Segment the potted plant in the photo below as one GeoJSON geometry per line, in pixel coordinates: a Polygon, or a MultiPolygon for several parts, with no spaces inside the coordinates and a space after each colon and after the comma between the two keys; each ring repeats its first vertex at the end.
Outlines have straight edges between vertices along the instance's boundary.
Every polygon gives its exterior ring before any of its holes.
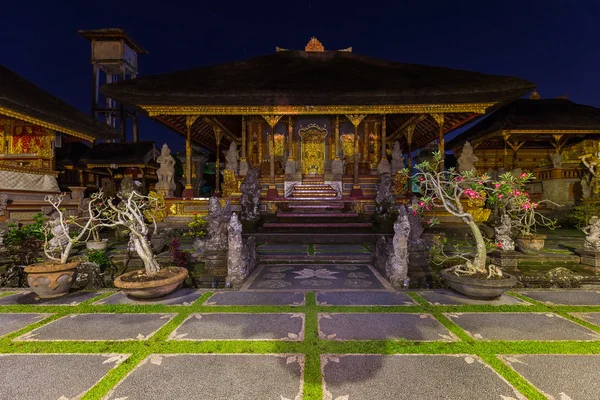
{"type": "MultiPolygon", "coordinates": [[[[440,275],[451,288],[470,297],[482,299],[491,299],[496,298],[517,283],[516,278],[502,272],[500,268],[486,263],[488,250],[491,246],[485,241],[479,227],[471,213],[463,208],[461,197],[478,199],[482,192],[494,191],[494,187],[485,186],[491,179],[485,175],[479,176],[472,171],[458,172],[453,168],[439,172],[439,166],[442,160],[442,155],[438,152],[434,152],[432,161],[425,161],[417,165],[417,171],[413,178],[417,182],[422,198],[412,208],[415,213],[424,209],[433,210],[440,207],[459,219],[468,226],[474,239],[474,253],[456,253],[453,258],[459,258],[460,264],[441,270],[440,275]]],[[[433,217],[429,224],[438,223],[437,219],[433,217]]]]}
{"type": "Polygon", "coordinates": [[[107,199],[108,209],[102,214],[103,220],[102,227],[125,228],[130,231],[130,242],[143,263],[145,269],[129,272],[117,277],[114,282],[115,287],[120,289],[129,296],[140,298],[154,298],[166,295],[179,288],[188,275],[188,270],[182,267],[172,266],[161,269],[153,251],[152,245],[148,237],[149,233],[149,224],[153,225],[155,234],[157,228],[154,211],[158,211],[160,207],[156,198],[143,195],[135,191],[117,194],[117,198],[121,201],[116,204],[113,198],[107,199]]]}
{"type": "Polygon", "coordinates": [[[90,251],[105,251],[108,247],[108,239],[101,239],[99,233],[102,227],[97,223],[93,223],[91,228],[90,233],[92,237],[92,240],[86,240],[86,248],[90,251]]]}
{"type": "Polygon", "coordinates": [[[44,237],[43,251],[49,261],[30,265],[25,268],[29,285],[39,298],[52,298],[61,296],[68,293],[77,276],[77,269],[80,265],[80,261],[68,262],[72,250],[75,244],[85,241],[89,236],[91,228],[105,207],[96,194],[88,204],[88,215],[84,217],[67,216],[65,210],[60,207],[66,194],[62,193],[58,195],[48,195],[44,198],[54,209],[54,219],[48,221],[41,229],[44,237]]]}
{"type": "Polygon", "coordinates": [[[546,227],[552,230],[558,228],[557,220],[546,217],[538,211],[540,206],[546,204],[556,207],[561,207],[556,203],[546,199],[538,201],[532,201],[530,196],[524,188],[526,183],[533,179],[533,174],[525,172],[516,177],[509,173],[502,175],[500,181],[493,183],[495,191],[495,195],[492,201],[497,202],[501,210],[501,215],[507,214],[512,219],[512,225],[517,231],[515,239],[518,250],[525,254],[532,255],[538,254],[543,249],[545,242],[546,235],[536,234],[536,227],[541,226],[546,227]]]}

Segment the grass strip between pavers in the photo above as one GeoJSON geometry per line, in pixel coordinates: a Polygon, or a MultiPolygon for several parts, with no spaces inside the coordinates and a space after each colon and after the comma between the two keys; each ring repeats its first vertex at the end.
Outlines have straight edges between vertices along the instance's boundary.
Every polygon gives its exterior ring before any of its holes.
{"type": "MultiPolygon", "coordinates": [[[[411,306],[317,306],[315,292],[306,293],[305,306],[205,306],[204,302],[214,293],[208,291],[188,306],[145,305],[94,305],[93,303],[114,293],[109,291],[75,306],[50,306],[20,305],[0,306],[0,313],[53,313],[47,318],[0,338],[0,353],[113,353],[128,354],[129,358],[112,370],[87,392],[83,399],[101,399],[145,358],[154,353],[162,354],[249,353],[263,354],[282,353],[297,353],[305,355],[304,378],[304,399],[322,400],[322,378],[320,360],[320,354],[473,354],[481,358],[512,385],[530,400],[546,398],[528,382],[497,357],[502,354],[600,354],[600,342],[564,341],[551,342],[537,341],[476,341],[442,313],[449,312],[553,312],[600,334],[600,327],[569,314],[575,312],[600,312],[600,306],[570,306],[550,305],[535,301],[518,293],[509,293],[532,304],[503,306],[475,305],[438,306],[430,304],[416,292],[404,291],[418,304],[411,306]],[[168,336],[192,313],[230,313],[234,312],[255,313],[275,313],[288,312],[305,314],[305,336],[303,342],[267,341],[168,341],[168,336]],[[320,339],[318,335],[318,312],[333,313],[386,313],[390,312],[431,314],[447,329],[460,340],[454,342],[415,342],[404,340],[337,341],[320,339]],[[56,342],[47,341],[25,342],[12,342],[15,338],[67,315],[78,313],[108,313],[173,313],[177,315],[146,341],[109,341],[87,342],[74,341],[56,342]]],[[[15,292],[1,292],[0,296],[9,295],[15,292]]]]}

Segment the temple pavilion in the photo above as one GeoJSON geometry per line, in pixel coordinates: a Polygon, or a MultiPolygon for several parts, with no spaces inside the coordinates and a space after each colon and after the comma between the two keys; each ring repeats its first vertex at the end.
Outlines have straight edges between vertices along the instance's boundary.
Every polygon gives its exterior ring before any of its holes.
{"type": "Polygon", "coordinates": [[[186,189],[182,196],[186,201],[171,199],[179,204],[171,209],[172,214],[187,215],[196,210],[193,199],[197,197],[192,185],[192,144],[198,144],[216,152],[217,168],[223,168],[222,155],[234,143],[240,151],[238,168],[223,175],[226,182],[220,182],[218,169],[215,194],[235,197],[239,183],[249,168],[260,168],[263,188],[261,204],[265,212],[287,201],[335,201],[346,200],[361,203],[363,212],[373,212],[374,186],[381,172],[391,172],[389,160],[395,142],[402,149],[407,167],[412,168],[411,152],[435,141],[440,151],[445,152],[444,135],[534,90],[535,84],[522,79],[447,68],[394,62],[355,54],[352,49],[328,50],[313,37],[302,51],[278,48],[271,54],[244,60],[171,73],[140,77],[104,86],[101,91],[109,97],[139,110],[186,138],[186,189]]]}

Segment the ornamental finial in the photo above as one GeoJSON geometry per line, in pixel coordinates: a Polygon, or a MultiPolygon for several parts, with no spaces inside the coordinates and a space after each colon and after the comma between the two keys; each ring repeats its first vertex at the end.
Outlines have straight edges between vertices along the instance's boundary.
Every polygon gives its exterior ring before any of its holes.
{"type": "Polygon", "coordinates": [[[305,49],[306,52],[322,52],[324,51],[324,47],[320,41],[314,37],[313,36],[306,46],[305,49]]]}
{"type": "Polygon", "coordinates": [[[534,100],[539,100],[541,97],[539,93],[535,90],[530,94],[529,99],[534,100]]]}

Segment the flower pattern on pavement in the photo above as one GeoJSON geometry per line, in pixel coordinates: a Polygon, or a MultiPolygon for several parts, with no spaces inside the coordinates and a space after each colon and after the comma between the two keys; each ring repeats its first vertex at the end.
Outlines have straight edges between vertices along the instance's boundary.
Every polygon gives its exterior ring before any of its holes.
{"type": "Polygon", "coordinates": [[[339,272],[332,271],[327,269],[313,269],[305,268],[299,271],[293,271],[293,273],[298,275],[293,279],[302,279],[315,278],[328,279],[332,280],[339,279],[333,274],[338,274],[339,272]]]}

